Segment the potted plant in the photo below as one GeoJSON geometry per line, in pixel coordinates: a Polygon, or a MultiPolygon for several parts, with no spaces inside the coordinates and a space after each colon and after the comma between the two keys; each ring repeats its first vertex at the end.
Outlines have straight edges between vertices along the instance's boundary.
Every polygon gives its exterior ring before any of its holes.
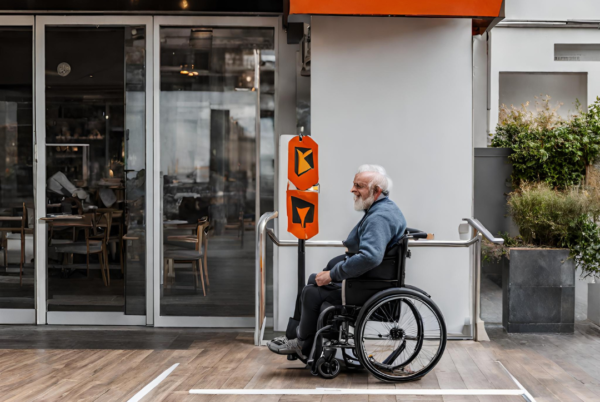
{"type": "MultiPolygon", "coordinates": [[[[564,121],[549,105],[548,96],[537,104],[537,113],[529,112],[525,104],[521,109],[503,107],[500,122],[491,146],[511,148],[512,152],[510,158],[513,166],[512,183],[517,190],[510,194],[508,201],[509,212],[518,227],[520,235],[506,242],[496,254],[506,255],[509,262],[503,269],[503,324],[508,332],[574,332],[575,286],[575,269],[581,268],[583,276],[597,277],[600,258],[600,233],[597,225],[600,195],[598,191],[600,181],[593,183],[591,166],[600,152],[600,99],[584,111],[564,121]]],[[[590,285],[590,300],[600,291],[600,287],[590,285]]],[[[593,300],[590,305],[600,307],[600,293],[597,302],[593,300]]]]}
{"type": "Polygon", "coordinates": [[[573,232],[577,226],[587,215],[588,196],[575,188],[558,192],[545,183],[524,184],[509,196],[509,212],[519,229],[520,237],[510,245],[506,252],[510,261],[503,271],[503,325],[508,332],[573,332],[575,313],[575,260],[570,255],[569,243],[574,240],[573,232]]]}

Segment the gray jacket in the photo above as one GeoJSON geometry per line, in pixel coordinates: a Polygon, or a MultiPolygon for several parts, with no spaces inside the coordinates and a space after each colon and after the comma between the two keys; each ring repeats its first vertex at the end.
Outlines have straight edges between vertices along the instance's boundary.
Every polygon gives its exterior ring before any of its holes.
{"type": "Polygon", "coordinates": [[[351,255],[344,260],[339,262],[331,269],[330,274],[333,282],[341,282],[345,279],[357,277],[380,265],[387,249],[399,241],[407,226],[405,218],[396,204],[387,197],[383,196],[379,199],[366,211],[364,216],[361,220],[352,230],[344,243],[351,255]]]}

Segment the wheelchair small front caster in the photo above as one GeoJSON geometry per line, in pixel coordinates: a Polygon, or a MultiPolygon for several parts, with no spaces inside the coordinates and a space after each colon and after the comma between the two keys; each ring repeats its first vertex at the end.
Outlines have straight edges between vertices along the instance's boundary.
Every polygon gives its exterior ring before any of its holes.
{"type": "Polygon", "coordinates": [[[341,370],[341,366],[338,360],[334,358],[329,361],[327,361],[324,357],[320,357],[316,363],[317,373],[318,371],[319,376],[325,379],[331,379],[335,378],[339,374],[341,370]]]}
{"type": "Polygon", "coordinates": [[[299,357],[295,354],[291,354],[287,355],[287,360],[290,361],[294,361],[299,359],[299,357]]]}

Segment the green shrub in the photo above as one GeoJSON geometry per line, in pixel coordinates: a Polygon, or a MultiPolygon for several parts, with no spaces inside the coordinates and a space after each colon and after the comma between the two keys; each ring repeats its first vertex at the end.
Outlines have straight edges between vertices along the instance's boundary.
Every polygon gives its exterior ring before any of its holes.
{"type": "Polygon", "coordinates": [[[587,216],[583,215],[575,222],[573,222],[568,241],[571,257],[574,258],[576,266],[582,268],[582,277],[589,277],[600,278],[600,269],[599,265],[600,259],[600,229],[596,223],[587,216]]]}
{"type": "Polygon", "coordinates": [[[550,108],[550,97],[547,96],[537,103],[537,113],[527,111],[528,103],[519,108],[502,106],[499,123],[492,141],[492,147],[510,148],[513,152],[510,157],[513,169],[512,180],[514,188],[520,187],[521,183],[543,181],[553,187],[564,188],[581,183],[586,173],[586,167],[592,164],[600,153],[600,98],[585,111],[573,116],[568,120],[561,119],[557,113],[558,108],[550,108]]]}
{"type": "Polygon", "coordinates": [[[553,247],[565,247],[571,224],[588,212],[589,200],[585,193],[576,189],[561,191],[553,190],[547,183],[538,183],[532,184],[524,183],[518,191],[511,193],[508,200],[509,212],[518,227],[524,243],[538,246],[553,247]]]}
{"type": "Polygon", "coordinates": [[[488,257],[492,259],[500,255],[508,255],[508,248],[516,245],[527,247],[569,248],[571,257],[575,260],[576,266],[582,269],[582,276],[589,276],[600,277],[600,229],[596,222],[600,202],[594,193],[573,187],[560,191],[552,189],[548,184],[543,182],[531,184],[525,183],[516,191],[510,194],[508,202],[509,212],[519,229],[520,236],[509,240],[505,239],[505,244],[501,250],[488,247],[485,251],[488,257]]]}

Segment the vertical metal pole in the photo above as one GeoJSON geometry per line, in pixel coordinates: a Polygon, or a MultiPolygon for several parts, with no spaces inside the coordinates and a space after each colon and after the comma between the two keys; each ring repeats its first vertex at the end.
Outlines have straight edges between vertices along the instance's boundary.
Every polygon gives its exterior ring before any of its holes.
{"type": "MultiPolygon", "coordinates": [[[[305,285],[305,239],[299,239],[298,242],[298,295],[300,295],[305,285]]],[[[303,135],[302,130],[299,134],[300,141],[302,141],[303,135]]]]}
{"type": "Polygon", "coordinates": [[[474,274],[475,288],[475,315],[474,319],[475,329],[474,337],[476,341],[490,341],[485,329],[484,322],[480,317],[480,305],[481,301],[480,294],[481,272],[481,246],[483,238],[481,233],[477,232],[478,241],[475,244],[475,270],[474,274]]]}
{"type": "Polygon", "coordinates": [[[278,217],[278,211],[266,213],[258,219],[256,227],[256,243],[255,266],[255,285],[256,289],[255,296],[255,315],[256,319],[255,324],[255,345],[260,346],[263,339],[266,320],[265,314],[265,294],[266,284],[265,286],[266,277],[264,267],[266,251],[266,235],[265,233],[267,222],[278,217]]]}
{"type": "Polygon", "coordinates": [[[35,113],[35,149],[34,170],[35,174],[34,185],[35,207],[35,281],[36,303],[36,324],[43,325],[47,323],[47,230],[45,222],[40,220],[46,213],[46,161],[45,90],[45,28],[44,17],[35,17],[35,41],[34,45],[35,53],[34,109],[35,113]]]}
{"type": "Polygon", "coordinates": [[[256,92],[255,126],[255,145],[256,149],[255,151],[256,165],[255,176],[256,174],[255,189],[256,194],[255,197],[255,221],[256,223],[261,214],[260,207],[261,198],[260,187],[261,183],[260,178],[261,166],[261,120],[260,113],[261,115],[260,102],[260,50],[256,49],[254,51],[255,66],[254,77],[254,85],[256,92]]]}
{"type": "Polygon", "coordinates": [[[110,104],[106,104],[105,109],[105,173],[106,177],[111,177],[110,174],[110,133],[111,129],[110,118],[110,104]]]}
{"type": "MultiPolygon", "coordinates": [[[[260,208],[261,195],[260,190],[261,154],[260,105],[260,50],[254,49],[254,87],[256,94],[255,123],[255,158],[256,162],[255,173],[256,178],[255,183],[255,222],[259,224],[259,218],[261,213],[260,208]]],[[[258,302],[258,325],[259,331],[254,343],[260,345],[264,333],[266,317],[265,318],[266,302],[265,292],[266,290],[266,246],[264,229],[260,228],[258,235],[259,258],[260,278],[260,283],[256,285],[259,286],[260,296],[258,302]]]]}
{"type": "Polygon", "coordinates": [[[301,294],[302,290],[305,285],[305,240],[299,238],[298,243],[298,294],[301,294]]]}
{"type": "Polygon", "coordinates": [[[147,324],[156,326],[160,316],[160,285],[162,258],[162,238],[163,234],[162,225],[162,175],[160,169],[160,54],[160,27],[158,22],[152,17],[146,27],[147,31],[146,54],[146,155],[147,171],[151,172],[146,184],[146,248],[146,264],[147,324]]]}

